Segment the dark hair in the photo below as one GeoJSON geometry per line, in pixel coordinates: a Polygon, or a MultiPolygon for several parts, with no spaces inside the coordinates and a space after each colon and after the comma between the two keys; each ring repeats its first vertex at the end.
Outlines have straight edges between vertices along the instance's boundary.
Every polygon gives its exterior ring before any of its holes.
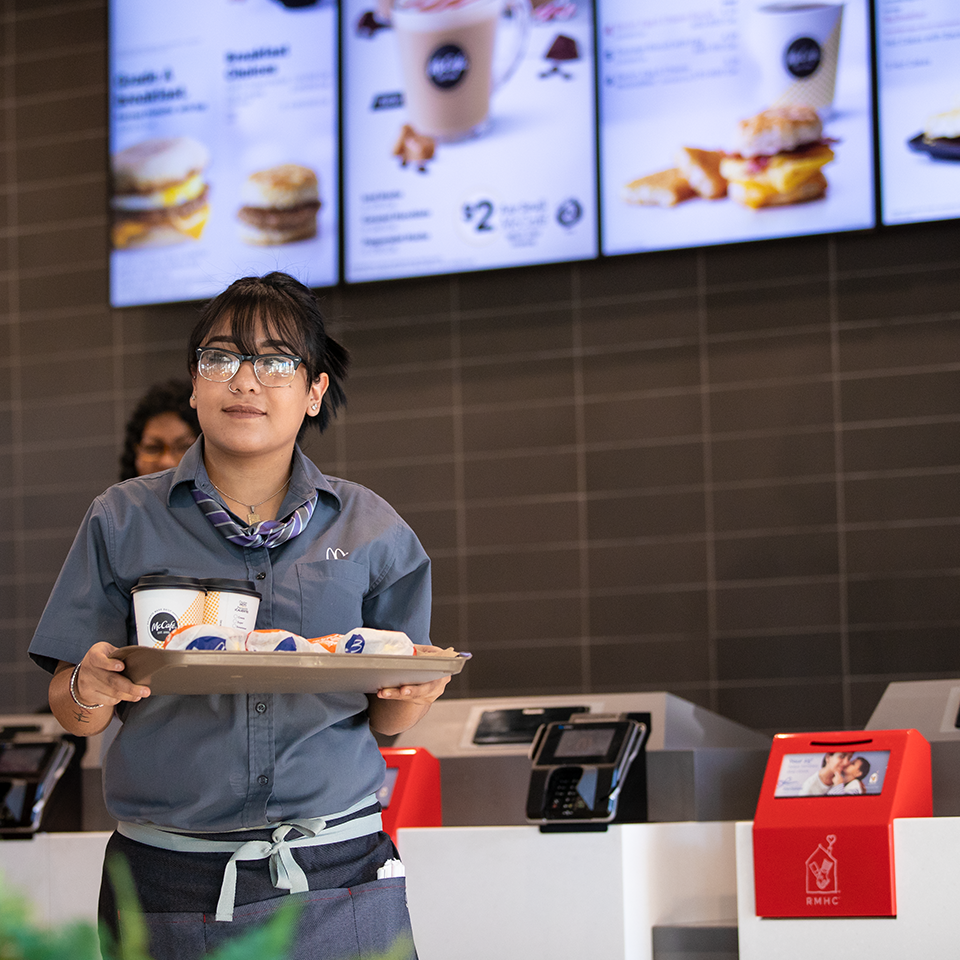
{"type": "Polygon", "coordinates": [[[138,476],[135,464],[138,446],[141,440],[148,421],[154,417],[169,412],[176,413],[190,428],[197,437],[201,432],[196,412],[190,405],[189,401],[192,391],[192,385],[189,380],[173,379],[153,385],[138,402],[126,424],[123,446],[120,458],[120,481],[138,476]]]}
{"type": "Polygon", "coordinates": [[[835,751],[831,752],[825,753],[823,759],[821,763],[821,768],[825,767],[829,760],[831,756],[838,754],[843,754],[849,756],[853,756],[847,751],[835,751]]]}
{"type": "Polygon", "coordinates": [[[861,756],[853,759],[850,763],[855,763],[859,762],[860,766],[860,775],[855,779],[863,779],[869,774],[871,765],[867,759],[861,756]]]}
{"type": "Polygon", "coordinates": [[[302,359],[309,385],[316,382],[324,372],[329,376],[329,386],[323,397],[319,414],[315,417],[305,417],[298,438],[302,435],[307,425],[314,422],[321,433],[340,407],[346,403],[343,385],[349,363],[349,355],[346,349],[326,333],[324,321],[317,298],[310,289],[289,275],[281,272],[273,272],[261,277],[250,276],[236,280],[225,290],[205,305],[189,339],[188,348],[188,365],[192,375],[196,375],[197,363],[196,351],[212,331],[220,327],[226,328],[243,354],[257,353],[255,339],[259,327],[264,326],[271,337],[283,343],[302,359]]]}

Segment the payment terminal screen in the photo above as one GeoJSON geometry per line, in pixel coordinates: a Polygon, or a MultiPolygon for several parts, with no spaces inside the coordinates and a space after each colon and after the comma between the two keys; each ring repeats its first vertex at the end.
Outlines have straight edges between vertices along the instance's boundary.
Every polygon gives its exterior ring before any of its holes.
{"type": "Polygon", "coordinates": [[[592,757],[601,758],[605,757],[612,743],[616,730],[612,728],[587,728],[571,729],[564,731],[557,745],[554,755],[557,759],[564,759],[574,757],[592,757]]]}

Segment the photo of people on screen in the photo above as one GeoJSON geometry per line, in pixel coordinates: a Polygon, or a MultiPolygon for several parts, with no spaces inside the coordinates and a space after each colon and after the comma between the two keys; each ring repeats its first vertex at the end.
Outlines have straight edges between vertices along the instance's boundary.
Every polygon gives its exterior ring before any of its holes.
{"type": "Polygon", "coordinates": [[[837,752],[789,754],[783,756],[775,790],[775,797],[788,797],[859,796],[876,795],[881,792],[889,758],[889,751],[835,751],[837,752]]]}

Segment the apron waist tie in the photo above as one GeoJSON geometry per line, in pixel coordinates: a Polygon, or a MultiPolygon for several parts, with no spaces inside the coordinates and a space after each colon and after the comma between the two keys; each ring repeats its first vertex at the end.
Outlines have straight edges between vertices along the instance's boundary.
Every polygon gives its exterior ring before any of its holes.
{"type": "MultiPolygon", "coordinates": [[[[313,818],[285,821],[275,826],[270,840],[258,839],[237,842],[207,839],[147,824],[119,822],[116,831],[129,839],[154,847],[173,851],[199,853],[232,853],[226,865],[215,917],[216,921],[232,921],[235,903],[238,861],[269,860],[271,880],[275,888],[293,893],[305,892],[309,889],[306,875],[293,856],[292,849],[355,839],[379,832],[383,826],[380,811],[330,826],[326,823],[351,813],[347,811],[325,818],[313,818]],[[286,839],[294,828],[303,835],[292,839],[286,839]]],[[[371,796],[350,809],[362,809],[376,803],[376,798],[371,796]]]]}

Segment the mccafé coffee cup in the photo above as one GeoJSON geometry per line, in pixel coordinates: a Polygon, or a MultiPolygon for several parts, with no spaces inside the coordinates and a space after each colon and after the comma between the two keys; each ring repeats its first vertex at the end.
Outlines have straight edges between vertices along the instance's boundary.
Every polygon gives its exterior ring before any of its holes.
{"type": "Polygon", "coordinates": [[[525,51],[529,22],[529,0],[393,0],[390,18],[399,48],[405,102],[410,123],[417,133],[450,142],[477,135],[485,129],[489,116],[491,94],[513,74],[525,51]],[[511,27],[515,35],[515,50],[503,69],[495,71],[495,45],[511,27]]]}
{"type": "Polygon", "coordinates": [[[761,73],[760,80],[764,107],[806,106],[816,110],[824,116],[830,112],[834,97],[839,54],[843,8],[843,3],[807,2],[800,0],[774,0],[759,4],[752,15],[752,48],[761,73]]]}
{"type": "Polygon", "coordinates": [[[207,578],[200,581],[205,591],[202,623],[242,629],[248,631],[254,630],[261,595],[255,590],[253,581],[207,578]]]}
{"type": "Polygon", "coordinates": [[[205,624],[233,627],[249,631],[255,629],[260,597],[252,581],[215,578],[195,578],[166,575],[148,575],[140,578],[132,590],[138,645],[161,647],[170,632],[181,627],[205,624]]]}
{"type": "Polygon", "coordinates": [[[202,622],[206,592],[199,579],[165,575],[151,575],[141,577],[132,589],[135,620],[139,645],[160,647],[170,632],[182,626],[198,624],[202,622]]]}

